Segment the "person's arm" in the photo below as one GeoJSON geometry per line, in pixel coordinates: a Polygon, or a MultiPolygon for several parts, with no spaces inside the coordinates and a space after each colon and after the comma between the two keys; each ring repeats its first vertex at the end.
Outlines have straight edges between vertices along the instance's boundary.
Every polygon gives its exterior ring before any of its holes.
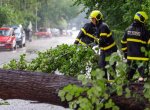
{"type": "Polygon", "coordinates": [[[81,38],[84,34],[81,29],[78,35],[75,40],[74,44],[78,44],[81,38]]]}
{"type": "Polygon", "coordinates": [[[98,33],[99,35],[98,34],[99,38],[99,43],[100,47],[106,44],[107,43],[106,39],[108,35],[110,32],[109,28],[105,25],[104,24],[101,28],[100,32],[98,33]]]}
{"type": "Polygon", "coordinates": [[[85,34],[89,29],[89,23],[87,23],[83,26],[85,27],[82,27],[78,35],[75,40],[74,44],[78,44],[80,42],[81,38],[85,36],[85,34]]]}
{"type": "Polygon", "coordinates": [[[109,38],[112,36],[112,33],[109,28],[107,24],[104,23],[103,25],[102,23],[102,27],[101,25],[98,35],[99,33],[98,37],[99,35],[99,45],[102,50],[106,50],[106,47],[110,45],[112,45],[112,42],[114,45],[114,41],[113,38],[109,38]]]}
{"type": "Polygon", "coordinates": [[[148,48],[150,45],[150,30],[148,30],[147,29],[145,37],[146,35],[147,39],[146,39],[148,42],[148,48]]]}

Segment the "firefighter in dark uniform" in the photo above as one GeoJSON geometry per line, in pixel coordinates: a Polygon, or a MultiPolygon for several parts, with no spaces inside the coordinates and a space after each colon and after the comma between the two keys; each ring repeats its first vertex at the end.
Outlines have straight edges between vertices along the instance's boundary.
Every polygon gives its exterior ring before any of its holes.
{"type": "Polygon", "coordinates": [[[149,59],[147,54],[148,48],[148,43],[150,36],[149,38],[149,33],[145,25],[145,24],[148,19],[148,17],[146,13],[142,11],[140,11],[135,14],[133,23],[126,29],[123,37],[121,41],[122,46],[122,50],[124,53],[124,55],[127,60],[128,67],[127,70],[127,77],[130,81],[132,79],[137,69],[140,74],[139,81],[143,81],[146,74],[147,72],[148,74],[148,67],[147,69],[149,59]],[[140,64],[142,63],[143,65],[140,64]]]}
{"type": "MultiPolygon", "coordinates": [[[[113,52],[117,52],[117,48],[116,44],[112,35],[112,33],[107,24],[103,21],[103,17],[102,13],[98,10],[95,10],[91,12],[91,16],[92,15],[95,17],[96,21],[97,31],[97,35],[99,39],[99,46],[100,50],[101,50],[98,64],[100,68],[104,70],[105,74],[105,76],[103,77],[108,78],[107,74],[108,76],[107,69],[104,67],[108,64],[110,63],[107,60],[106,62],[106,57],[109,57],[113,52]]],[[[112,66],[113,70],[114,68],[114,72],[115,74],[115,70],[116,64],[115,62],[112,66]]],[[[110,79],[112,79],[111,75],[110,74],[110,79]]]]}
{"type": "Polygon", "coordinates": [[[94,23],[96,23],[94,19],[92,19],[91,14],[89,17],[91,22],[85,24],[81,29],[74,43],[75,44],[80,44],[86,46],[91,46],[92,47],[99,42],[99,40],[96,36],[96,24],[94,23]]]}

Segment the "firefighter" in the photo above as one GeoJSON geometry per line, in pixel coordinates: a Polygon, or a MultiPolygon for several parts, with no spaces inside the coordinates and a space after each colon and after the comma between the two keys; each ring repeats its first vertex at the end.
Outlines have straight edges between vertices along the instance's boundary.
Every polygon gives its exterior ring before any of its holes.
{"type": "Polygon", "coordinates": [[[148,20],[148,16],[144,11],[140,11],[135,14],[133,23],[126,29],[123,37],[121,41],[122,46],[122,50],[126,59],[127,59],[128,68],[127,69],[127,77],[130,81],[132,79],[137,69],[138,73],[139,71],[140,76],[138,80],[140,81],[144,81],[144,78],[145,76],[148,72],[148,62],[149,60],[147,52],[148,50],[148,43],[150,36],[149,38],[149,33],[145,25],[147,20],[148,20]]]}
{"type": "Polygon", "coordinates": [[[91,14],[90,16],[89,19],[90,17],[90,22],[86,23],[81,29],[74,43],[75,44],[81,44],[81,45],[93,47],[94,46],[97,44],[99,39],[96,37],[96,23],[95,19],[91,18],[91,14]]]}
{"type": "MultiPolygon", "coordinates": [[[[101,51],[100,53],[99,62],[98,61],[99,68],[103,69],[105,73],[105,76],[103,77],[108,78],[108,76],[107,70],[105,66],[110,63],[106,60],[106,57],[109,57],[113,52],[117,52],[117,48],[116,44],[112,35],[112,33],[110,29],[107,24],[103,21],[103,17],[102,13],[99,10],[95,10],[91,12],[91,18],[95,18],[96,20],[97,31],[97,35],[99,39],[99,47],[101,51]]],[[[114,74],[115,72],[116,61],[112,66],[113,70],[114,68],[114,74]]],[[[113,79],[111,75],[108,75],[110,76],[109,79],[113,79]]]]}

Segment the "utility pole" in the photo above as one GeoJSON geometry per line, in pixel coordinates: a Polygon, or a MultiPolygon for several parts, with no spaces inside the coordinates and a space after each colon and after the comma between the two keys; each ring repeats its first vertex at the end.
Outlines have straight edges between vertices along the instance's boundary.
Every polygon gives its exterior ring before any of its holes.
{"type": "Polygon", "coordinates": [[[36,33],[38,31],[37,26],[37,2],[36,4],[36,24],[35,22],[36,26],[36,33]]]}

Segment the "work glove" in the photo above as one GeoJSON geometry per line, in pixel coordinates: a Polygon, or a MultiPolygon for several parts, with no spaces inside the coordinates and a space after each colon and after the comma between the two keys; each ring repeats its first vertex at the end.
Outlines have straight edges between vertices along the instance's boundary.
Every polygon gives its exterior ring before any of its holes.
{"type": "Polygon", "coordinates": [[[96,43],[91,43],[87,45],[92,48],[97,45],[96,44],[96,43]]]}

